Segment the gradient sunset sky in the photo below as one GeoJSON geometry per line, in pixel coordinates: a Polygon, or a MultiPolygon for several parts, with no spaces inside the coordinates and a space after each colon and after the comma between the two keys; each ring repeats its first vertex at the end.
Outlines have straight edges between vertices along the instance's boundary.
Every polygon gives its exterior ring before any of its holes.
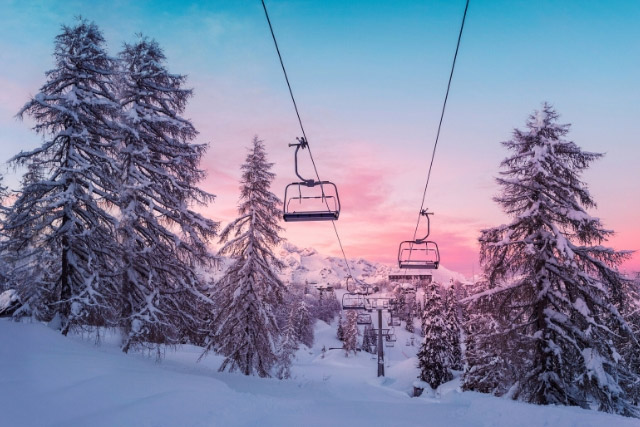
{"type": "MultiPolygon", "coordinates": [[[[432,236],[439,244],[444,267],[469,275],[479,271],[477,239],[481,229],[509,221],[492,199],[499,190],[495,182],[501,160],[508,154],[499,143],[510,138],[513,127],[523,127],[527,116],[547,100],[558,109],[562,122],[573,124],[569,137],[586,150],[607,153],[583,175],[599,207],[591,212],[617,233],[607,244],[617,249],[640,249],[640,0],[527,0],[472,0],[425,206],[436,213],[432,220],[432,236]]],[[[412,237],[465,0],[419,1],[268,0],[267,4],[321,178],[337,183],[343,207],[338,226],[348,256],[394,264],[399,241],[412,237]]],[[[293,149],[287,147],[300,133],[260,1],[23,1],[0,0],[0,161],[5,161],[21,150],[34,148],[41,142],[28,119],[20,123],[14,115],[45,81],[44,72],[52,67],[53,42],[62,24],[72,25],[77,14],[95,22],[103,32],[113,56],[139,32],[156,39],[165,50],[169,71],[186,74],[194,95],[185,114],[200,132],[198,141],[211,143],[202,167],[209,173],[202,187],[218,196],[205,212],[224,224],[235,217],[241,164],[254,134],[264,140],[277,177],[272,190],[282,198],[285,184],[294,181],[293,149]]],[[[311,246],[328,255],[340,254],[330,223],[284,223],[286,239],[301,247],[311,246]]],[[[6,182],[15,190],[19,177],[5,165],[6,182]]],[[[639,253],[622,267],[627,271],[640,271],[639,253]]]]}

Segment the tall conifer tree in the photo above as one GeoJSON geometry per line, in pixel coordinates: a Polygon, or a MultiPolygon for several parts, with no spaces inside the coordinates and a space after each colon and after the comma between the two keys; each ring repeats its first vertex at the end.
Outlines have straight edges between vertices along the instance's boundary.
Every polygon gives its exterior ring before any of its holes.
{"type": "Polygon", "coordinates": [[[346,316],[346,321],[343,328],[343,347],[345,351],[345,356],[349,357],[348,356],[350,352],[356,353],[357,349],[358,341],[357,310],[348,310],[346,316]]]}
{"type": "Polygon", "coordinates": [[[204,288],[203,270],[215,260],[208,248],[208,242],[217,232],[218,224],[191,210],[193,205],[205,205],[215,197],[197,187],[206,174],[198,167],[208,145],[192,143],[198,133],[190,121],[182,117],[188,100],[192,95],[192,90],[184,88],[185,76],[169,73],[164,64],[167,59],[157,43],[141,36],[136,43],[124,45],[120,58],[122,68],[119,94],[122,107],[119,161],[122,169],[120,191],[118,201],[121,211],[118,231],[124,254],[121,281],[119,305],[121,310],[119,324],[123,333],[123,351],[127,352],[130,347],[150,342],[175,344],[185,339],[185,335],[194,339],[203,320],[202,315],[212,309],[202,292],[204,288]]]}
{"type": "MultiPolygon", "coordinates": [[[[625,391],[637,378],[621,355],[620,338],[638,343],[617,308],[625,304],[625,280],[615,268],[631,254],[601,246],[613,232],[604,228],[599,219],[589,215],[585,210],[596,205],[579,175],[602,154],[582,151],[575,143],[565,139],[570,126],[557,123],[558,115],[550,105],[544,104],[541,110],[530,116],[524,130],[514,130],[513,139],[502,144],[513,154],[502,162],[503,171],[497,180],[503,192],[495,199],[513,219],[510,223],[482,231],[481,238],[481,260],[487,280],[487,287],[474,297],[480,307],[492,307],[484,314],[490,319],[484,323],[494,329],[482,333],[484,340],[473,344],[478,360],[496,360],[493,355],[504,359],[514,372],[503,372],[502,383],[494,392],[509,389],[511,397],[533,403],[575,405],[628,415],[636,413],[625,391]]],[[[490,389],[475,377],[473,366],[464,382],[480,389],[490,389]]]]}
{"type": "Polygon", "coordinates": [[[270,371],[277,358],[277,346],[280,336],[275,316],[276,307],[282,303],[285,287],[276,274],[276,269],[282,268],[283,264],[274,254],[272,248],[281,242],[279,235],[280,201],[269,189],[275,176],[270,170],[273,164],[268,162],[263,142],[255,137],[242,169],[241,192],[238,218],[229,224],[221,233],[220,240],[224,244],[218,253],[232,257],[234,261],[212,290],[212,297],[218,308],[208,327],[208,338],[205,352],[214,349],[226,357],[219,370],[239,371],[246,375],[257,374],[262,377],[270,376],[270,371]]]}
{"type": "Polygon", "coordinates": [[[5,229],[9,237],[8,249],[22,261],[17,268],[24,272],[32,271],[41,273],[18,275],[24,279],[17,285],[26,309],[45,320],[58,315],[64,335],[72,326],[112,324],[116,317],[107,301],[113,297],[115,280],[112,273],[117,267],[117,245],[114,229],[115,221],[111,214],[117,188],[117,166],[115,162],[116,119],[120,109],[115,93],[115,61],[106,54],[103,36],[95,24],[80,18],[76,26],[64,26],[55,40],[55,67],[46,73],[47,80],[38,93],[19,112],[18,117],[29,116],[36,122],[34,129],[45,140],[39,148],[16,155],[11,161],[28,168],[22,187],[7,219],[5,229]]]}
{"type": "Polygon", "coordinates": [[[298,349],[299,340],[298,331],[296,330],[297,314],[297,308],[295,304],[291,304],[289,311],[289,315],[283,330],[279,353],[278,367],[276,375],[278,379],[289,379],[291,376],[290,368],[296,352],[298,349]]]}
{"type": "Polygon", "coordinates": [[[446,331],[446,338],[450,347],[450,358],[449,365],[451,369],[458,370],[462,370],[462,360],[460,334],[460,322],[458,316],[458,306],[454,282],[451,280],[451,286],[444,291],[444,296],[443,300],[444,304],[446,331]]]}
{"type": "Polygon", "coordinates": [[[423,329],[424,338],[418,354],[419,367],[420,371],[419,379],[428,383],[434,389],[453,378],[450,368],[451,352],[450,342],[447,338],[447,325],[445,321],[444,305],[437,284],[432,281],[428,286],[425,292],[425,307],[422,315],[424,331],[423,329]]]}
{"type": "Polygon", "coordinates": [[[311,317],[305,295],[302,295],[301,298],[296,301],[295,308],[295,319],[296,331],[299,342],[300,342],[310,348],[312,347],[314,340],[314,326],[315,320],[311,317]]]}

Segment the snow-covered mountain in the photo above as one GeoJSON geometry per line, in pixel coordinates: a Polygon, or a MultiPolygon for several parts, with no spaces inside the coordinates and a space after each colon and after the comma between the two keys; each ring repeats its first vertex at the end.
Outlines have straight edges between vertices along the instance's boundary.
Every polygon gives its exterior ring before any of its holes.
{"type": "MultiPolygon", "coordinates": [[[[289,283],[304,283],[304,282],[335,285],[339,283],[343,283],[348,275],[348,270],[342,257],[324,256],[312,248],[300,248],[289,242],[285,242],[273,252],[284,262],[285,266],[280,273],[282,280],[289,283]]],[[[466,282],[465,278],[462,274],[448,270],[442,266],[436,270],[414,270],[407,272],[386,264],[373,262],[360,258],[348,260],[352,275],[357,279],[372,284],[376,284],[388,279],[390,274],[431,274],[434,281],[445,284],[449,283],[451,279],[466,282]]],[[[214,276],[218,278],[229,264],[230,260],[225,260],[214,276]]]]}

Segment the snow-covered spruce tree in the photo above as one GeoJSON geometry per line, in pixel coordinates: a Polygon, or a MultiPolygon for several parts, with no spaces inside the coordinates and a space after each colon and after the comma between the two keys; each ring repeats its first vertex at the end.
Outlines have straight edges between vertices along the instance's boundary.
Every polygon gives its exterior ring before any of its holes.
{"type": "Polygon", "coordinates": [[[363,332],[362,349],[367,352],[372,353],[376,353],[377,343],[377,337],[373,328],[371,324],[367,324],[365,327],[363,332]]]}
{"type": "Polygon", "coordinates": [[[345,356],[348,357],[349,353],[352,352],[355,354],[357,350],[358,338],[357,315],[357,310],[348,310],[344,327],[344,332],[343,347],[345,351],[345,356]]]}
{"type": "Polygon", "coordinates": [[[10,256],[5,245],[6,237],[4,226],[8,209],[5,204],[8,193],[8,188],[2,184],[4,177],[0,174],[0,294],[6,289],[9,289],[13,285],[11,280],[12,274],[10,264],[10,256]]]}
{"type": "MultiPolygon", "coordinates": [[[[467,300],[464,312],[465,316],[463,327],[466,336],[465,345],[464,371],[462,378],[462,389],[488,393],[500,396],[505,395],[517,380],[517,372],[523,370],[523,365],[528,357],[525,356],[510,360],[505,359],[504,355],[514,354],[520,351],[518,341],[513,338],[510,333],[499,334],[498,331],[507,331],[509,319],[500,319],[491,313],[500,310],[499,304],[503,301],[488,295],[486,298],[472,298],[467,300]]],[[[470,295],[482,295],[489,287],[488,281],[483,279],[473,284],[470,288],[470,295]]]]}
{"type": "Polygon", "coordinates": [[[121,212],[118,234],[123,250],[123,265],[119,300],[120,314],[119,325],[122,332],[122,348],[125,353],[133,346],[165,343],[174,344],[186,339],[195,340],[203,321],[202,314],[211,312],[212,307],[202,293],[205,285],[201,272],[215,261],[208,248],[208,243],[215,235],[219,224],[202,216],[191,209],[191,205],[205,205],[215,197],[196,186],[206,175],[198,166],[207,148],[207,144],[196,144],[192,142],[198,133],[191,122],[181,116],[193,91],[183,88],[186,76],[170,74],[165,67],[165,56],[156,41],[141,37],[136,43],[126,44],[119,56],[121,66],[119,96],[122,107],[119,161],[122,171],[118,202],[121,212]]]}
{"type": "Polygon", "coordinates": [[[424,338],[424,333],[426,326],[425,320],[426,322],[426,320],[423,314],[426,309],[427,301],[426,302],[427,294],[425,291],[423,298],[423,303],[419,305],[421,306],[420,317],[421,324],[420,329],[420,336],[424,338]]]}
{"type": "Polygon", "coordinates": [[[414,324],[414,320],[413,311],[410,311],[407,315],[406,325],[405,327],[406,331],[411,332],[409,333],[414,333],[415,329],[414,324]]]}
{"type": "MultiPolygon", "coordinates": [[[[629,383],[626,389],[630,400],[635,406],[640,406],[640,344],[636,341],[622,339],[620,343],[622,350],[622,356],[629,364],[630,369],[634,372],[638,380],[634,383],[629,383]]],[[[636,273],[636,277],[630,280],[626,289],[626,293],[628,296],[627,302],[619,309],[634,332],[635,337],[640,337],[640,273],[636,273]]]]}
{"type": "Polygon", "coordinates": [[[114,228],[115,221],[111,214],[117,188],[117,166],[113,160],[115,156],[115,122],[120,110],[115,94],[115,61],[106,54],[103,35],[94,24],[80,18],[75,26],[64,26],[55,40],[55,67],[46,73],[47,80],[38,93],[18,113],[18,117],[29,116],[37,123],[34,128],[45,140],[39,148],[16,155],[10,162],[26,167],[29,175],[23,179],[23,185],[6,219],[5,230],[9,236],[8,249],[23,261],[19,267],[23,272],[30,270],[28,264],[44,274],[34,274],[17,285],[25,307],[46,306],[38,312],[47,320],[54,316],[59,316],[63,335],[75,326],[113,324],[115,315],[107,301],[113,298],[117,255],[117,244],[114,228]]]}
{"type": "Polygon", "coordinates": [[[288,318],[285,326],[283,330],[278,359],[278,367],[276,376],[280,379],[289,379],[291,376],[290,368],[295,354],[298,349],[299,338],[296,326],[298,311],[296,305],[291,305],[288,318]]]}
{"type": "Polygon", "coordinates": [[[399,319],[406,322],[407,316],[407,310],[406,297],[401,286],[397,286],[395,290],[396,308],[398,315],[399,319]]]}
{"type": "Polygon", "coordinates": [[[342,315],[342,313],[339,314],[337,329],[336,335],[337,337],[340,341],[344,341],[344,323],[342,315]]]}
{"type": "MultiPolygon", "coordinates": [[[[23,227],[15,227],[8,223],[3,223],[3,236],[2,251],[7,271],[13,286],[18,292],[22,305],[12,314],[16,318],[30,316],[36,319],[49,320],[54,316],[56,291],[55,282],[60,273],[59,264],[56,260],[55,251],[45,251],[43,247],[35,251],[31,246],[30,240],[32,229],[38,229],[40,224],[23,227]]],[[[30,185],[43,179],[35,165],[29,165],[21,180],[21,187],[26,188],[30,185]]],[[[8,206],[6,213],[5,221],[14,218],[11,214],[13,207],[8,206]]],[[[25,199],[28,195],[22,194],[22,204],[27,204],[25,199]]],[[[29,197],[37,198],[38,194],[29,193],[29,197]]],[[[43,203],[35,200],[28,203],[43,203]]]]}
{"type": "Polygon", "coordinates": [[[447,325],[445,321],[444,305],[439,292],[439,286],[434,282],[429,284],[425,292],[425,299],[426,303],[424,311],[422,314],[424,329],[424,338],[418,353],[418,366],[420,370],[419,379],[427,383],[434,389],[453,378],[449,365],[451,358],[451,351],[447,334],[447,325]]]}
{"type": "Polygon", "coordinates": [[[447,337],[451,351],[451,358],[449,362],[450,369],[458,370],[462,370],[461,342],[460,339],[460,322],[458,316],[458,306],[454,284],[452,282],[450,287],[445,290],[444,302],[445,316],[445,322],[447,330],[447,337]]]}
{"type": "MultiPolygon", "coordinates": [[[[626,281],[615,268],[629,256],[629,252],[619,252],[601,245],[613,232],[602,228],[600,220],[587,214],[585,209],[596,206],[579,174],[602,155],[583,151],[576,144],[564,139],[570,126],[557,123],[558,115],[550,105],[544,104],[541,110],[531,115],[524,130],[514,130],[513,139],[502,144],[513,154],[502,162],[503,172],[498,180],[503,192],[495,199],[513,219],[509,224],[484,230],[480,238],[481,260],[487,281],[486,290],[470,298],[480,300],[491,299],[485,306],[493,310],[483,313],[495,331],[487,330],[482,342],[476,339],[474,344],[476,353],[501,357],[515,372],[511,380],[506,373],[498,383],[506,385],[512,398],[534,403],[573,405],[633,416],[637,411],[630,403],[625,389],[637,380],[618,346],[621,337],[631,343],[637,340],[617,309],[627,300],[623,290],[626,281]]],[[[466,388],[478,383],[478,390],[491,388],[479,384],[474,374],[465,377],[466,388]]]]}
{"type": "Polygon", "coordinates": [[[364,328],[362,336],[362,340],[361,349],[364,351],[369,352],[370,348],[370,335],[369,330],[371,326],[368,323],[364,328]]]}
{"type": "Polygon", "coordinates": [[[270,170],[273,164],[267,162],[265,149],[262,141],[255,137],[242,169],[241,193],[238,218],[229,224],[221,233],[220,241],[225,243],[218,253],[232,257],[233,262],[212,290],[212,298],[217,306],[215,315],[207,326],[208,336],[204,352],[214,350],[226,356],[219,370],[239,371],[246,375],[257,374],[262,377],[267,377],[276,360],[276,348],[279,338],[279,331],[275,317],[275,308],[283,302],[283,295],[286,289],[274,270],[283,266],[273,253],[271,249],[281,241],[278,234],[281,229],[278,223],[280,217],[279,200],[269,189],[275,176],[270,170]]]}
{"type": "Polygon", "coordinates": [[[321,292],[318,299],[315,312],[315,317],[327,323],[332,322],[335,317],[341,310],[341,305],[336,296],[334,291],[329,292],[321,292]]]}
{"type": "Polygon", "coordinates": [[[311,316],[305,296],[304,294],[297,302],[295,309],[295,322],[296,332],[299,342],[310,348],[313,344],[314,340],[314,320],[311,316]]]}

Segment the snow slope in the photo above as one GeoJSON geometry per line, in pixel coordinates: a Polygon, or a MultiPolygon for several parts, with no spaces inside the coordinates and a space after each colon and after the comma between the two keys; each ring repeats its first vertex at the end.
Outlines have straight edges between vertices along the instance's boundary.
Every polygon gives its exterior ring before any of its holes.
{"type": "Polygon", "coordinates": [[[323,359],[321,349],[338,346],[334,328],[322,322],[316,324],[316,342],[313,348],[300,350],[292,372],[296,379],[283,381],[216,372],[222,359],[213,355],[196,364],[201,348],[189,346],[167,351],[165,359],[158,363],[153,357],[136,354],[122,355],[117,346],[117,336],[108,336],[96,347],[93,340],[80,337],[64,337],[44,325],[36,323],[17,323],[0,318],[0,425],[15,426],[325,426],[512,426],[639,426],[638,420],[574,408],[534,406],[475,393],[459,393],[454,382],[443,385],[441,399],[431,397],[409,398],[408,393],[417,374],[415,355],[416,347],[406,346],[402,341],[410,335],[397,327],[398,341],[388,354],[387,378],[375,378],[376,360],[364,352],[345,359],[343,350],[328,350],[323,359]]]}

